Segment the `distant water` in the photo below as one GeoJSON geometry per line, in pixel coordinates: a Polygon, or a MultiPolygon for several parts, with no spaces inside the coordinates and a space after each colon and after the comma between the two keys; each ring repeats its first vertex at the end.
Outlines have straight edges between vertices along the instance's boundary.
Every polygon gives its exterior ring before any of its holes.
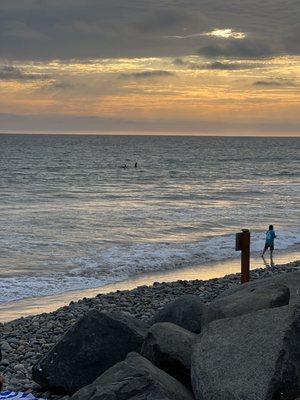
{"type": "Polygon", "coordinates": [[[237,255],[234,250],[234,233],[244,226],[252,230],[252,251],[260,250],[264,241],[264,231],[270,222],[275,225],[278,236],[276,248],[287,249],[300,242],[299,217],[299,138],[142,137],[122,136],[34,136],[0,135],[0,302],[98,286],[132,277],[145,272],[178,269],[187,266],[228,259],[237,255]],[[130,167],[124,171],[120,166],[125,163],[130,167]],[[138,168],[133,167],[137,160],[138,168]]]}

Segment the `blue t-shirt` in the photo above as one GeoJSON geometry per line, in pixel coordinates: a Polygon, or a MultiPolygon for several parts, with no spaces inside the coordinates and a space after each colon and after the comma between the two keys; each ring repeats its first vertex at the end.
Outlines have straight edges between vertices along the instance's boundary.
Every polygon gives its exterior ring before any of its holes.
{"type": "Polygon", "coordinates": [[[268,230],[266,233],[266,244],[270,245],[274,245],[274,240],[276,236],[275,231],[273,230],[268,230]]]}

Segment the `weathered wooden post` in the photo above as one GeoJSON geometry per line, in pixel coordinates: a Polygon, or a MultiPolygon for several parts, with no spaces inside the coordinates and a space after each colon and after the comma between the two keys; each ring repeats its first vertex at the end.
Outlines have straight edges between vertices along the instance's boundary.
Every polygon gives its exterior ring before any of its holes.
{"type": "Polygon", "coordinates": [[[242,232],[236,234],[236,251],[241,251],[241,282],[242,284],[250,281],[250,231],[247,229],[242,229],[242,232]]]}

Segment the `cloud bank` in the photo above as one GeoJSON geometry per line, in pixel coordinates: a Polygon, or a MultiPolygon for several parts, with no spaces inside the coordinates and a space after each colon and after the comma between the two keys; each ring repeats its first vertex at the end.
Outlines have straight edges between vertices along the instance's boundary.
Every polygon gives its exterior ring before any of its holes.
{"type": "Polygon", "coordinates": [[[278,54],[300,54],[300,9],[298,0],[289,0],[288,4],[280,0],[247,0],[243,1],[235,0],[226,3],[222,0],[174,0],[170,2],[158,0],[133,0],[129,1],[119,0],[42,0],[12,0],[0,3],[0,38],[2,59],[19,59],[30,60],[104,58],[166,56],[175,57],[198,53],[208,57],[237,57],[246,58],[267,57],[278,54]],[[189,38],[189,40],[179,40],[179,38],[189,38]]]}

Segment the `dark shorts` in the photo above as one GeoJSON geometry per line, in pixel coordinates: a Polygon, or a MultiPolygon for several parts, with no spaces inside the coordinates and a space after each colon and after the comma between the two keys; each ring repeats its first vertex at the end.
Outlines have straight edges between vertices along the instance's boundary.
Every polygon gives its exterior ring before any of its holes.
{"type": "Polygon", "coordinates": [[[265,249],[266,251],[269,247],[271,252],[272,251],[274,250],[274,244],[265,243],[264,251],[265,249]]]}

